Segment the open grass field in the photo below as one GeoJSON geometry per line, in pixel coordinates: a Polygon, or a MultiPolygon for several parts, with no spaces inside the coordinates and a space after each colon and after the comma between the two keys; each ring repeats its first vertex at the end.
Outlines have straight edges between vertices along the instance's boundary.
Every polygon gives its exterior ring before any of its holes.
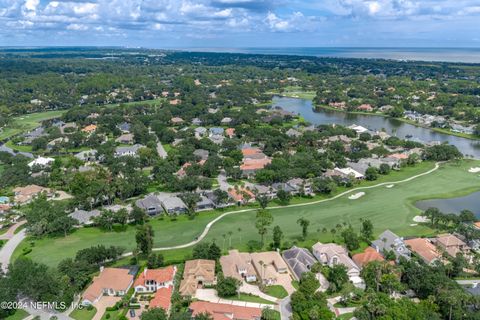
{"type": "Polygon", "coordinates": [[[167,100],[164,98],[158,98],[160,99],[147,100],[141,101],[137,101],[122,103],[121,104],[117,103],[109,104],[105,106],[107,107],[117,107],[121,105],[128,106],[146,105],[151,106],[159,106],[167,100]]]}
{"type": "Polygon", "coordinates": [[[265,288],[265,292],[266,294],[279,299],[282,299],[288,296],[288,293],[284,287],[280,285],[271,285],[273,286],[268,286],[265,288]]]}
{"type": "MultiPolygon", "coordinates": [[[[397,184],[391,189],[384,186],[363,190],[367,194],[356,200],[348,200],[348,194],[328,202],[312,204],[306,203],[307,199],[300,198],[291,202],[302,206],[271,209],[274,220],[272,227],[279,224],[284,234],[285,240],[292,244],[296,242],[301,245],[309,246],[317,241],[332,241],[332,234],[322,232],[323,228],[332,229],[338,224],[349,223],[358,230],[360,218],[369,218],[373,222],[376,235],[388,228],[402,236],[423,235],[432,234],[432,230],[426,226],[414,225],[413,217],[421,212],[413,206],[413,202],[421,199],[454,197],[480,190],[480,178],[478,174],[469,173],[468,168],[480,166],[480,161],[467,160],[457,163],[443,164],[440,169],[428,175],[420,177],[408,182],[397,184]],[[300,241],[301,229],[296,222],[300,216],[310,220],[309,234],[306,241],[300,241]]],[[[49,238],[36,241],[32,251],[28,256],[35,260],[54,266],[64,258],[74,256],[77,251],[97,244],[122,246],[129,250],[135,248],[135,227],[129,227],[124,232],[103,232],[96,228],[86,228],[78,230],[65,238],[49,238]]],[[[164,247],[185,244],[199,236],[209,222],[222,213],[216,212],[205,212],[200,214],[192,221],[183,216],[172,222],[169,217],[162,220],[155,218],[151,222],[155,232],[154,247],[164,247]]],[[[216,240],[218,244],[223,250],[227,250],[230,242],[233,247],[243,250],[248,248],[247,244],[249,240],[260,240],[254,225],[256,210],[233,214],[225,217],[212,226],[204,241],[216,240]]],[[[398,181],[429,170],[434,167],[432,163],[424,163],[415,167],[411,167],[384,177],[380,181],[366,182],[360,186],[374,185],[387,181],[398,181]]],[[[191,254],[191,248],[164,251],[166,260],[179,260],[191,254]]],[[[18,257],[21,253],[22,248],[29,246],[29,241],[24,241],[15,252],[14,257],[18,257]]],[[[271,231],[267,236],[268,241],[271,237],[271,231]]]]}
{"type": "Polygon", "coordinates": [[[55,111],[49,111],[24,115],[14,118],[11,124],[5,128],[0,132],[0,140],[4,140],[10,138],[15,135],[31,130],[39,126],[42,121],[59,117],[67,110],[57,110],[55,111]]]}
{"type": "Polygon", "coordinates": [[[287,86],[281,93],[278,91],[272,91],[267,93],[277,95],[288,97],[295,98],[307,99],[312,100],[316,97],[316,92],[314,91],[305,91],[299,86],[287,86]]]}
{"type": "Polygon", "coordinates": [[[91,309],[85,308],[80,309],[76,309],[71,312],[69,316],[74,319],[77,320],[91,320],[95,315],[97,311],[93,306],[91,309]]]}

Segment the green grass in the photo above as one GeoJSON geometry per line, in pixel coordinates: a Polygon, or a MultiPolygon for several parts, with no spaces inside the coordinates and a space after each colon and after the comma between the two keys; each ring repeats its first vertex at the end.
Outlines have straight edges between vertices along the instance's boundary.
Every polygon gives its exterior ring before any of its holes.
{"type": "Polygon", "coordinates": [[[240,293],[239,295],[231,297],[226,298],[226,299],[238,301],[249,302],[264,304],[275,304],[275,303],[257,296],[248,294],[240,293]]]}
{"type": "Polygon", "coordinates": [[[283,286],[279,285],[273,285],[271,286],[267,286],[265,290],[265,292],[266,294],[277,298],[282,299],[288,296],[288,293],[283,286]]]}
{"type": "MultiPolygon", "coordinates": [[[[310,246],[317,241],[326,242],[332,241],[332,235],[328,232],[318,231],[324,228],[331,229],[339,223],[350,223],[358,231],[360,218],[368,218],[373,222],[375,234],[379,234],[388,228],[402,236],[414,236],[431,235],[435,232],[426,225],[413,225],[413,217],[421,212],[413,206],[413,201],[428,198],[449,198],[480,190],[480,178],[475,174],[467,173],[470,167],[480,166],[480,161],[467,160],[457,163],[446,164],[433,173],[402,184],[398,184],[389,190],[383,186],[363,191],[367,194],[356,200],[349,200],[347,195],[331,201],[313,204],[307,204],[306,202],[325,198],[320,196],[313,199],[297,198],[291,202],[306,204],[298,207],[285,207],[271,210],[274,220],[266,237],[267,241],[271,242],[271,229],[276,225],[280,226],[284,234],[284,243],[310,246]],[[310,220],[309,235],[305,241],[301,241],[301,229],[296,222],[300,216],[310,220]]],[[[135,248],[135,228],[130,226],[123,232],[105,232],[95,228],[81,228],[65,238],[48,238],[35,241],[35,245],[28,256],[34,260],[53,266],[66,257],[73,257],[78,250],[99,244],[123,246],[129,251],[135,248]]],[[[193,221],[183,216],[172,222],[169,217],[162,220],[156,218],[150,222],[155,232],[154,247],[172,246],[188,243],[201,234],[207,224],[222,212],[201,212],[193,221]]],[[[246,251],[248,240],[261,240],[254,225],[256,211],[254,207],[249,211],[230,215],[225,217],[212,226],[204,241],[215,241],[225,253],[230,239],[228,235],[230,230],[232,247],[246,251]],[[227,235],[224,241],[223,234],[227,235]]],[[[362,186],[372,185],[387,181],[397,181],[428,170],[433,167],[433,163],[424,163],[414,167],[409,167],[373,182],[364,182],[362,186]]],[[[182,260],[191,254],[191,247],[178,250],[164,251],[167,260],[182,260]]],[[[24,248],[29,246],[29,241],[23,241],[14,253],[14,257],[18,257],[24,248]]],[[[227,210],[238,210],[236,207],[227,210]]]]}
{"type": "Polygon", "coordinates": [[[14,150],[16,150],[22,152],[32,152],[32,146],[26,145],[17,145],[10,140],[11,141],[6,142],[5,145],[6,146],[14,150]]]}
{"type": "Polygon", "coordinates": [[[288,97],[312,100],[316,97],[316,91],[312,91],[308,90],[306,91],[301,88],[303,87],[297,86],[286,86],[282,92],[278,90],[274,90],[267,93],[270,94],[288,97]]]}
{"type": "Polygon", "coordinates": [[[147,100],[141,101],[137,101],[122,103],[117,103],[105,105],[107,107],[117,107],[121,105],[128,106],[128,107],[142,105],[155,106],[159,106],[164,102],[167,100],[164,98],[158,98],[160,99],[147,100]]]}
{"type": "Polygon", "coordinates": [[[69,316],[74,319],[79,320],[91,320],[94,316],[96,314],[97,310],[93,307],[89,310],[90,309],[85,307],[81,309],[76,309],[71,312],[69,316]]]}
{"type": "Polygon", "coordinates": [[[349,319],[353,318],[353,313],[348,313],[341,315],[337,317],[336,318],[336,319],[345,320],[351,320],[349,319]]]}
{"type": "Polygon", "coordinates": [[[31,130],[39,126],[42,121],[50,119],[59,117],[67,111],[63,110],[57,110],[55,111],[49,111],[24,115],[16,117],[12,120],[12,123],[3,129],[0,133],[0,140],[4,140],[10,138],[15,135],[31,130]]]}
{"type": "Polygon", "coordinates": [[[4,319],[5,320],[21,320],[27,318],[29,315],[29,313],[22,309],[17,309],[15,313],[12,315],[4,319]]]}

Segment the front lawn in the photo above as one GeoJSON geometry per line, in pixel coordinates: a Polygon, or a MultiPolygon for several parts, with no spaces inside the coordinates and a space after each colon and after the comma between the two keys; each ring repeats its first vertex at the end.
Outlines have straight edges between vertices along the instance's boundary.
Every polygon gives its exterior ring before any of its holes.
{"type": "Polygon", "coordinates": [[[241,293],[240,294],[226,299],[238,301],[249,302],[264,304],[276,304],[273,302],[254,295],[241,293]]]}
{"type": "Polygon", "coordinates": [[[74,310],[70,313],[70,317],[77,320],[91,320],[95,315],[97,311],[93,306],[89,307],[85,307],[81,309],[78,309],[78,308],[74,310]]]}
{"type": "Polygon", "coordinates": [[[279,285],[271,285],[273,286],[268,286],[265,288],[265,292],[266,294],[279,299],[282,299],[288,296],[288,293],[283,286],[279,285]]]}

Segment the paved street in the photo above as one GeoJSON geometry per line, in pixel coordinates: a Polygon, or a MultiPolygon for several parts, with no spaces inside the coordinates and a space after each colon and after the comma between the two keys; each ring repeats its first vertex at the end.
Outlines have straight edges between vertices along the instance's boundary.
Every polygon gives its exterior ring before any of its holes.
{"type": "Polygon", "coordinates": [[[21,230],[21,231],[14,235],[0,250],[0,263],[4,272],[6,272],[8,268],[8,265],[10,261],[10,259],[17,246],[24,240],[26,236],[26,232],[25,230],[21,230]]]}
{"type": "Polygon", "coordinates": [[[15,231],[21,226],[26,223],[26,219],[22,221],[18,222],[11,226],[4,234],[0,235],[0,240],[6,240],[10,239],[15,235],[15,231]]]}

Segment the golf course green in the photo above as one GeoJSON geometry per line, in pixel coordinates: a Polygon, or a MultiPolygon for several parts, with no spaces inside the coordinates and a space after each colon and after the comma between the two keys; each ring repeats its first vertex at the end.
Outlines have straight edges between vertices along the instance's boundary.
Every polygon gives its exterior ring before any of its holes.
{"type": "MultiPolygon", "coordinates": [[[[356,194],[360,191],[353,191],[334,200],[304,205],[305,199],[292,201],[291,207],[271,208],[274,221],[270,229],[276,225],[280,226],[285,236],[284,240],[292,243],[296,241],[307,246],[317,241],[332,241],[332,235],[329,231],[338,224],[348,223],[358,230],[360,218],[368,218],[373,222],[376,235],[388,228],[402,236],[416,236],[432,234],[432,230],[424,225],[417,225],[412,218],[421,211],[413,206],[414,202],[421,199],[454,197],[480,190],[480,175],[467,172],[472,167],[480,167],[480,161],[465,160],[459,162],[443,164],[435,171],[402,183],[394,183],[434,169],[434,163],[423,163],[413,167],[408,167],[373,182],[365,182],[361,187],[387,183],[373,188],[360,190],[366,194],[353,201],[348,197],[356,194]],[[307,240],[300,242],[301,229],[297,222],[302,216],[310,221],[309,234],[307,240]],[[329,232],[322,232],[325,227],[329,232]]],[[[129,251],[135,248],[135,227],[129,227],[123,232],[105,232],[95,228],[83,228],[66,237],[37,239],[32,247],[28,238],[15,251],[14,258],[22,254],[22,249],[28,247],[33,250],[27,255],[34,260],[54,266],[62,259],[73,256],[80,249],[99,244],[123,246],[129,251]]],[[[199,214],[193,221],[183,216],[174,221],[169,218],[153,218],[150,223],[155,231],[154,247],[170,247],[188,243],[199,237],[209,222],[219,216],[224,212],[207,212],[199,214]]],[[[234,213],[224,217],[213,225],[203,241],[215,240],[224,249],[230,246],[241,249],[246,249],[248,240],[261,240],[254,226],[255,216],[255,208],[249,211],[234,213]]],[[[177,250],[166,251],[167,256],[176,257],[191,251],[191,247],[177,250]]],[[[271,230],[266,238],[270,241],[271,230]]],[[[338,190],[338,194],[345,190],[338,190]]],[[[311,199],[317,201],[322,198],[311,199]]]]}

